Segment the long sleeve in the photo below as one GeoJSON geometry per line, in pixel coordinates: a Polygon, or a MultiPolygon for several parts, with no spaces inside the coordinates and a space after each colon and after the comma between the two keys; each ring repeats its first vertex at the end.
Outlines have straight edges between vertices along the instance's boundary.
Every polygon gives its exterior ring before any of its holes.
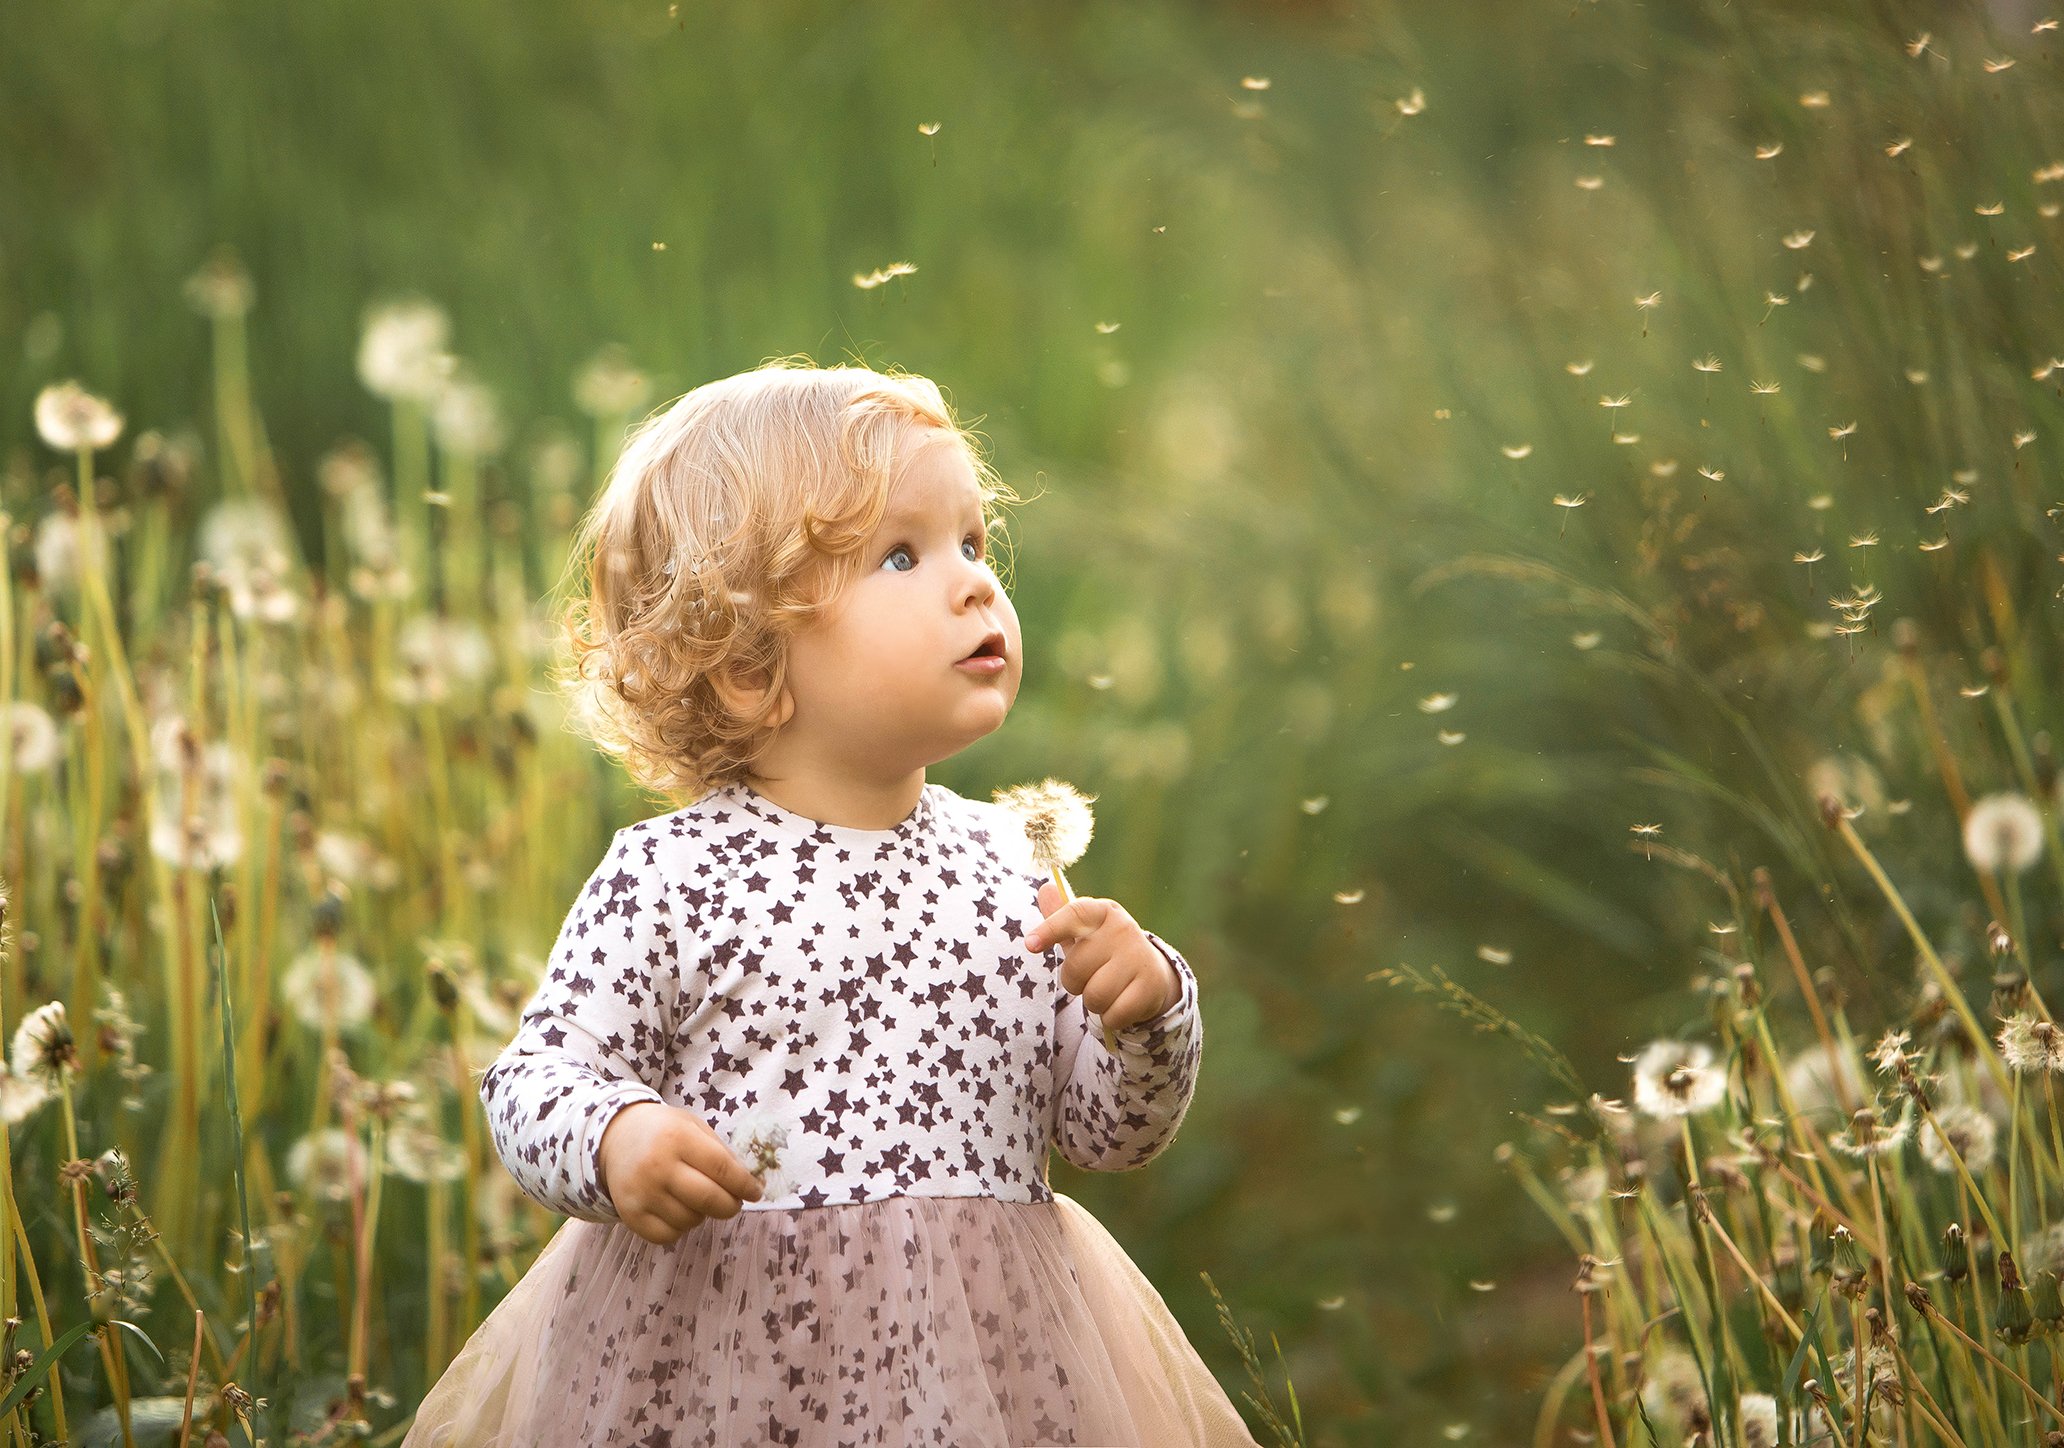
{"type": "Polygon", "coordinates": [[[657,1080],[677,998],[679,943],[662,881],[645,857],[650,833],[633,826],[620,830],[567,914],[551,952],[539,987],[523,1013],[516,1034],[483,1075],[481,1091],[496,1152],[524,1192],[554,1211],[592,1221],[620,1220],[601,1179],[599,1153],[603,1132],[618,1110],[633,1103],[665,1100],[651,1085],[657,1080]]]}
{"type": "MultiPolygon", "coordinates": [[[[1112,1033],[1119,1049],[1116,1057],[1104,1046],[1102,1029],[1079,995],[1070,995],[1057,1017],[1056,1078],[1060,1083],[1055,1125],[1056,1143],[1067,1162],[1087,1171],[1126,1171],[1146,1164],[1172,1141],[1194,1092],[1202,1050],[1202,1023],[1193,971],[1181,954],[1151,931],[1144,933],[1174,967],[1181,982],[1180,998],[1162,1014],[1112,1033]]],[[[1059,950],[1050,953],[1058,966],[1059,950]]]]}

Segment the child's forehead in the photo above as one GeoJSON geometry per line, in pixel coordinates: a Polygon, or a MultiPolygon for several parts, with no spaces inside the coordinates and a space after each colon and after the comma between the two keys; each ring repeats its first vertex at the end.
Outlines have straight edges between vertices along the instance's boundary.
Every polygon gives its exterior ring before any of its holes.
{"type": "Polygon", "coordinates": [[[949,511],[979,510],[983,501],[981,488],[965,444],[957,435],[934,427],[912,430],[922,436],[907,447],[904,463],[891,482],[884,522],[904,521],[949,511]]]}

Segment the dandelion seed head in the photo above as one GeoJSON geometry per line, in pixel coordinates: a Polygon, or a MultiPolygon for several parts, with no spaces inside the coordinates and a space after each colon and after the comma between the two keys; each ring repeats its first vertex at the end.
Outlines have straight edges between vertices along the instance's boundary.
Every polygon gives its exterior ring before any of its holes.
{"type": "Polygon", "coordinates": [[[2009,1069],[2019,1074],[2034,1074],[2044,1072],[2064,1072],[2064,1033],[2052,1022],[2018,1013],[2002,1023],[1996,1038],[2003,1060],[2009,1069]]]}
{"type": "Polygon", "coordinates": [[[323,1203],[342,1203],[351,1196],[354,1183],[363,1179],[367,1168],[367,1154],[356,1133],[336,1127],[329,1127],[299,1138],[288,1151],[285,1166],[288,1177],[301,1189],[323,1203]]]}
{"type": "Polygon", "coordinates": [[[1677,1118],[1701,1113],[1719,1105],[1726,1098],[1726,1073],[1712,1065],[1713,1051],[1705,1044],[1664,1039],[1651,1042],[1632,1063],[1635,1109],[1654,1118],[1677,1118]]]}
{"type": "Polygon", "coordinates": [[[111,446],[121,433],[125,418],[105,400],[91,393],[75,381],[66,381],[42,387],[34,402],[34,420],[39,435],[48,446],[59,452],[98,451],[111,446]]]}
{"type": "Polygon", "coordinates": [[[1090,807],[1096,796],[1083,794],[1072,785],[1050,777],[1037,783],[1015,786],[995,791],[994,802],[1018,818],[1039,868],[1053,873],[1073,866],[1087,848],[1093,836],[1094,816],[1090,807]]]}
{"type": "Polygon", "coordinates": [[[430,401],[456,363],[446,350],[449,337],[449,317],[442,308],[426,300],[410,299],[382,304],[368,310],[363,322],[357,364],[360,380],[372,393],[393,400],[430,401]]]}
{"type": "Polygon", "coordinates": [[[74,1040],[63,1001],[51,1001],[28,1013],[19,1024],[13,1037],[9,1056],[14,1075],[54,1089],[59,1085],[61,1074],[76,1070],[79,1063],[74,1040]]]}
{"type": "Polygon", "coordinates": [[[327,1021],[334,1030],[353,1031],[370,1022],[377,999],[377,987],[372,973],[352,953],[318,945],[302,951],[281,979],[281,988],[295,1017],[309,1030],[321,1032],[327,1021]]]}
{"type": "Polygon", "coordinates": [[[1933,1120],[1923,1121],[1919,1141],[1920,1154],[1929,1167],[1939,1173],[1952,1174],[1956,1172],[1956,1157],[1961,1157],[1966,1169],[1975,1176],[1984,1173],[1994,1162],[1997,1138],[1997,1125],[1991,1116],[1976,1107],[1965,1105],[1949,1105],[1934,1113],[1933,1120]]]}
{"type": "Polygon", "coordinates": [[[2036,862],[2043,848],[2043,830],[2040,812],[2029,798],[2016,792],[2001,792],[1985,796],[1973,804],[1965,818],[1964,844],[1967,855],[1977,869],[1989,873],[2006,870],[2018,875],[2036,862]]]}
{"type": "Polygon", "coordinates": [[[1744,1394],[1739,1400],[1737,1415],[1743,1448],[1775,1448],[1779,1441],[1778,1407],[1774,1396],[1760,1393],[1744,1394]]]}
{"type": "Polygon", "coordinates": [[[1912,1132],[1913,1118],[1910,1105],[1896,1119],[1889,1117],[1889,1107],[1862,1107],[1852,1113],[1847,1129],[1829,1136],[1829,1144],[1842,1153],[1860,1159],[1894,1154],[1903,1146],[1912,1132]]]}

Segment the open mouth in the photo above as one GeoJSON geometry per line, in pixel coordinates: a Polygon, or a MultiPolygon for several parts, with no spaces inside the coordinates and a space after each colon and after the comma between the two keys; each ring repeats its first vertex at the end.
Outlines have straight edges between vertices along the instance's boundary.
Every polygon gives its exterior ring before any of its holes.
{"type": "Polygon", "coordinates": [[[1004,658],[1006,650],[1005,638],[1000,631],[993,631],[968,655],[962,660],[987,657],[1004,658]]]}

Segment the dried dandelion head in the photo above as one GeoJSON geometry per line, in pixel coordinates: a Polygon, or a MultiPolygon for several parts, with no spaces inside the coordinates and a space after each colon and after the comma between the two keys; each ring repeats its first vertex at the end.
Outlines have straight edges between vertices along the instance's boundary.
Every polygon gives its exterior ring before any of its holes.
{"type": "Polygon", "coordinates": [[[1039,867],[1056,875],[1074,864],[1085,852],[1092,838],[1094,820],[1090,805],[1096,796],[1085,796],[1066,782],[1049,778],[1036,783],[996,790],[993,801],[1019,819],[1039,867]]]}
{"type": "Polygon", "coordinates": [[[2064,1072],[2064,1033],[2052,1022],[2018,1014],[2004,1022],[1998,1033],[1997,1040],[2005,1064],[2015,1073],[2064,1072]]]}
{"type": "Polygon", "coordinates": [[[1911,1134],[1913,1122],[1910,1105],[1895,1119],[1890,1117],[1890,1105],[1860,1108],[1852,1114],[1848,1128],[1829,1137],[1830,1144],[1843,1153],[1860,1159],[1891,1154],[1899,1150],[1911,1134]]]}
{"type": "Polygon", "coordinates": [[[740,1111],[729,1118],[726,1142],[730,1149],[762,1183],[765,1201],[787,1196],[795,1191],[796,1183],[783,1155],[793,1136],[789,1119],[770,1109],[762,1107],[740,1111]]]}
{"type": "Polygon", "coordinates": [[[1637,1110],[1648,1116],[1659,1118],[1683,1117],[1708,1111],[1725,1100],[1726,1073],[1714,1065],[1710,1046],[1665,1039],[1650,1043],[1633,1062],[1634,1101],[1637,1110]]]}

